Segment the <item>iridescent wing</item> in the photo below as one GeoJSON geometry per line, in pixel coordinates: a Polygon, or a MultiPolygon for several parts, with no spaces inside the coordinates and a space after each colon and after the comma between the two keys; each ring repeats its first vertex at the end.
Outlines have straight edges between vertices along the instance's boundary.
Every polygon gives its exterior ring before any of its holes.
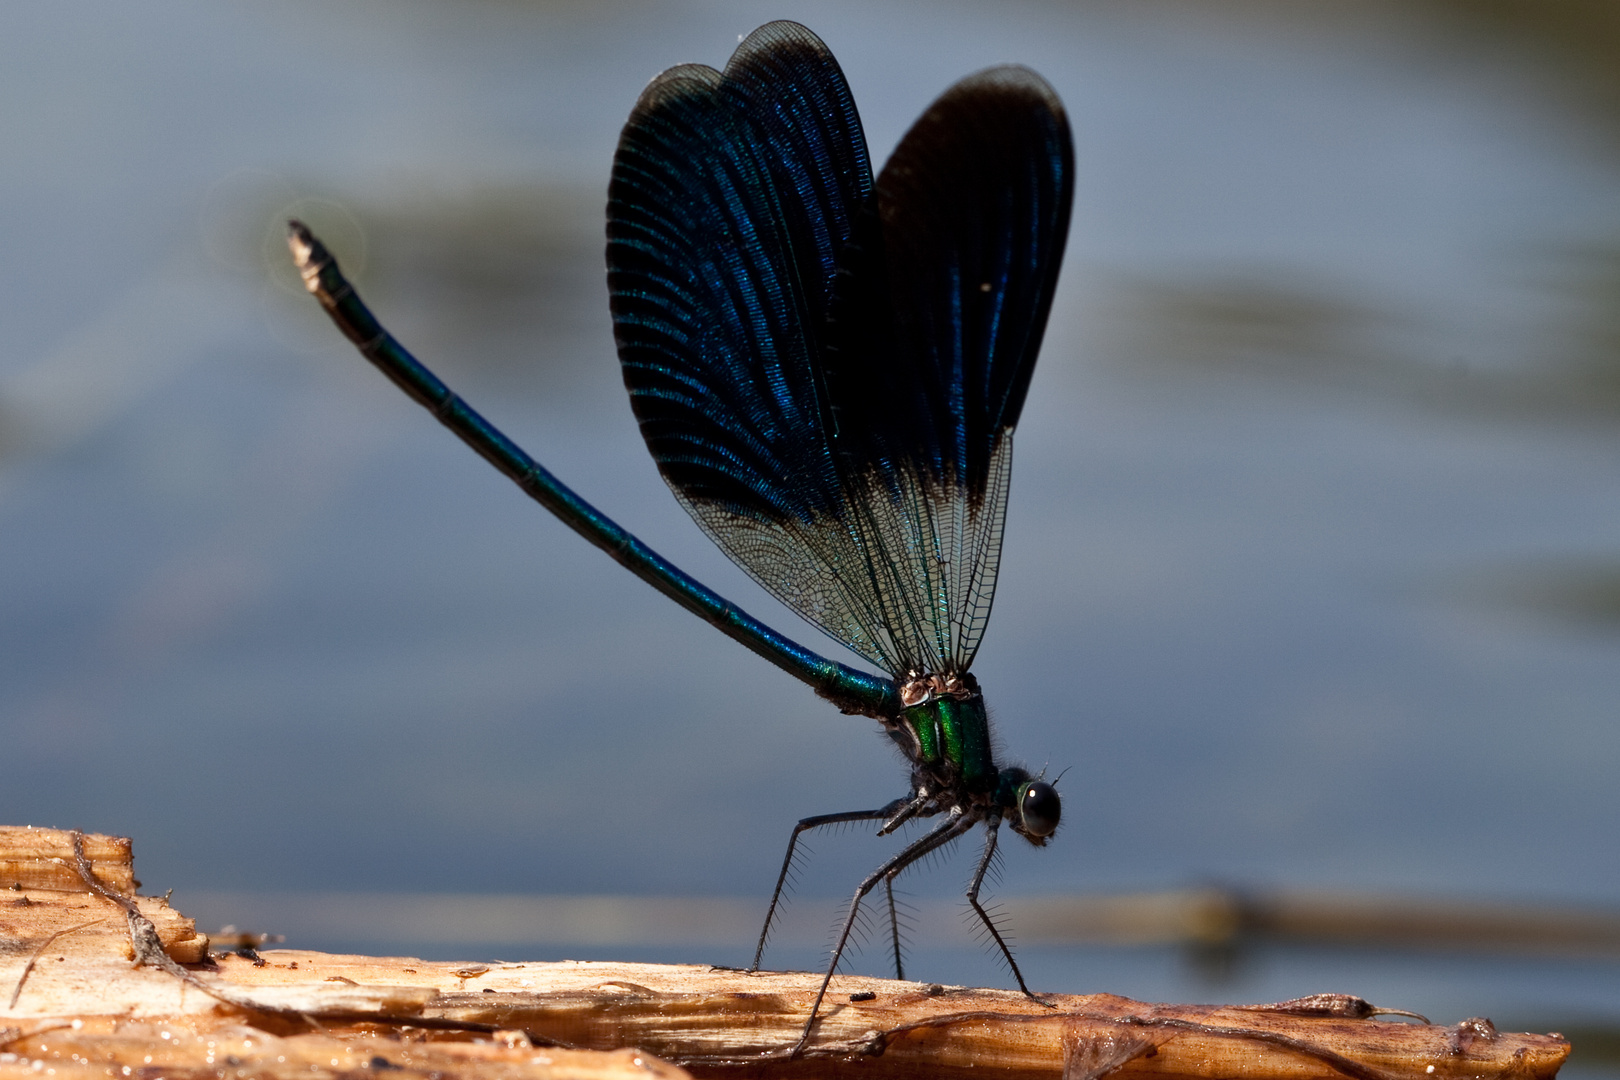
{"type": "Polygon", "coordinates": [[[765,588],[817,626],[890,672],[965,670],[977,647],[992,599],[1007,497],[1012,429],[1024,399],[1061,259],[1072,187],[1072,151],[1061,105],[1040,77],[1020,68],[995,68],[957,83],[913,126],[874,188],[855,106],[836,63],[819,39],[793,23],[764,26],[740,46],[723,74],[698,65],[674,68],[650,84],[624,128],[610,190],[608,264],[616,333],[627,386],[649,448],[678,498],[709,535],[765,588]]]}
{"type": "Polygon", "coordinates": [[[881,240],[882,259],[861,243],[846,258],[853,271],[836,289],[834,342],[825,355],[826,381],[833,388],[843,472],[863,495],[857,503],[873,519],[866,532],[884,538],[888,623],[910,647],[914,666],[927,671],[966,670],[977,650],[993,599],[1010,478],[1013,430],[1025,399],[1061,263],[1072,198],[1072,146],[1066,119],[1054,90],[1027,68],[992,68],[954,84],[909,130],[877,181],[874,201],[879,229],[859,229],[881,240]]]}

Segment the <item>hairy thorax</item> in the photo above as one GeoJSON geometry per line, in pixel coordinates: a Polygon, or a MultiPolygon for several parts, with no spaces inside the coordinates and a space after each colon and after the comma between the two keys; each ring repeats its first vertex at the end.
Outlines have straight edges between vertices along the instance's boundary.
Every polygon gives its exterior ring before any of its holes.
{"type": "Polygon", "coordinates": [[[997,776],[990,735],[989,722],[978,684],[970,673],[913,673],[898,686],[902,709],[899,717],[888,722],[889,733],[910,759],[919,791],[938,795],[941,810],[954,805],[979,804],[993,795],[997,776]]]}

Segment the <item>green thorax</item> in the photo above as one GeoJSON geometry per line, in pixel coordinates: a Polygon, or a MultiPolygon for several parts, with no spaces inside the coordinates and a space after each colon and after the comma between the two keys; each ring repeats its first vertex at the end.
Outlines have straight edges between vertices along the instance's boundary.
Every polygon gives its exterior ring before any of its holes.
{"type": "Polygon", "coordinates": [[[902,709],[901,721],[913,737],[917,763],[937,775],[971,790],[986,789],[994,785],[998,774],[991,747],[989,723],[983,699],[970,675],[951,679],[951,688],[942,692],[912,693],[904,695],[917,702],[902,709]]]}

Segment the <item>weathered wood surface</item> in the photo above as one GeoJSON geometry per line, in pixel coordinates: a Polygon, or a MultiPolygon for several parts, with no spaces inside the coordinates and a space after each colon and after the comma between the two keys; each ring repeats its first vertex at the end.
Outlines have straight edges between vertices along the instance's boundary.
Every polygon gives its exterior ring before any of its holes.
{"type": "MultiPolygon", "coordinates": [[[[70,833],[63,830],[0,826],[0,982],[19,940],[36,948],[46,939],[56,937],[65,944],[51,956],[62,955],[70,943],[75,953],[130,961],[134,956],[123,911],[90,893],[76,868],[70,833]],[[100,943],[91,951],[88,943],[92,939],[100,943]]],[[[131,841],[127,838],[85,834],[81,850],[98,878],[111,890],[130,897],[154,925],[165,952],[181,964],[199,963],[208,957],[209,938],[197,932],[193,921],[172,909],[164,898],[134,897],[138,882],[134,879],[131,841]]],[[[10,998],[12,983],[6,982],[0,992],[0,1003],[10,998]]],[[[94,974],[75,965],[76,972],[93,980],[94,974]]],[[[75,984],[86,989],[89,981],[75,984]]]]}
{"type": "MultiPolygon", "coordinates": [[[[1147,1004],[1109,995],[1052,995],[1049,1010],[1015,992],[938,986],[873,978],[839,977],[826,1004],[813,1046],[870,1076],[944,1076],[989,1068],[1008,1076],[1082,1077],[1112,1061],[1121,1077],[1272,1077],[1282,1080],[1343,1076],[1372,1080],[1411,1077],[1551,1076],[1568,1049],[1548,1036],[1498,1034],[1479,1024],[1458,1028],[1336,1016],[1303,1016],[1282,1009],[1147,1004]]],[[[263,953],[264,968],[236,958],[221,963],[226,980],[268,998],[272,989],[296,993],[309,977],[348,980],[376,990],[429,986],[436,992],[423,1006],[421,1016],[526,1031],[533,1037],[592,1047],[634,1045],[703,1071],[756,1071],[757,1059],[794,1043],[820,980],[816,973],[745,973],[698,967],[580,962],[474,965],[280,951],[263,953]]],[[[833,1062],[815,1060],[774,1074],[826,1075],[833,1062]]],[[[1354,1009],[1349,1002],[1333,1000],[1325,1008],[1354,1009]]]]}
{"type": "Polygon", "coordinates": [[[482,1080],[682,1080],[689,1073],[632,1050],[601,1052],[535,1048],[518,1033],[473,1041],[432,1041],[373,1031],[309,1032],[281,1037],[236,1021],[196,1018],[162,1021],[131,1021],[104,1016],[85,1019],[78,1025],[34,1026],[23,1034],[0,1034],[8,1050],[0,1055],[0,1076],[28,1076],[41,1080],[99,1080],[111,1076],[135,1076],[143,1080],[253,1077],[257,1080],[350,1080],[368,1073],[405,1080],[453,1080],[476,1077],[482,1080]]]}
{"type": "MultiPolygon", "coordinates": [[[[0,1011],[0,1075],[141,1075],[334,1077],[367,1069],[458,1076],[680,1077],[675,1061],[697,1075],[773,1076],[966,1077],[987,1069],[1005,1077],[1095,1080],[1099,1077],[1403,1080],[1553,1077],[1570,1048],[1557,1036],[1498,1033],[1482,1020],[1449,1027],[1370,1019],[1358,999],[1337,996],[1267,1007],[1153,1005],[1105,995],[1051,995],[1048,1009],[1016,993],[852,977],[836,978],[806,1058],[786,1060],[819,983],[815,973],[745,973],[698,967],[574,962],[469,964],[275,950],[261,953],[206,952],[206,939],[161,900],[140,899],[169,955],[203,961],[175,971],[132,965],[129,929],[121,907],[81,889],[14,887],[0,892],[0,1006],[22,982],[14,1006],[0,1011]]],[[[0,863],[60,885],[74,864],[70,834],[0,829],[0,863]]],[[[123,851],[130,882],[127,842],[86,837],[85,854],[123,851]]]]}
{"type": "MultiPolygon", "coordinates": [[[[85,887],[72,862],[73,856],[68,831],[22,826],[0,826],[0,885],[22,888],[85,892],[85,887]]],[[[84,833],[83,851],[97,875],[108,887],[126,894],[133,893],[139,886],[133,875],[132,841],[128,838],[84,833]]]]}

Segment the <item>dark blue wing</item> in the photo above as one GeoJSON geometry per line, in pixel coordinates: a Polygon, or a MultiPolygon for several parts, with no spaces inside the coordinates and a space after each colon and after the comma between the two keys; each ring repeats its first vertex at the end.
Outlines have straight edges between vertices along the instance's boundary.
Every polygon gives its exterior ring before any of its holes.
{"type": "Polygon", "coordinates": [[[871,171],[856,108],[838,66],[822,42],[798,24],[780,22],[761,27],[738,48],[723,74],[698,64],[674,68],[657,77],[643,93],[622,133],[608,197],[608,281],[624,378],[645,439],[665,478],[687,503],[716,506],[746,519],[799,520],[837,512],[842,495],[823,432],[823,404],[816,365],[837,258],[848,240],[853,216],[871,194],[871,171]]]}
{"type": "Polygon", "coordinates": [[[862,537],[846,527],[849,497],[830,444],[827,403],[820,365],[835,277],[859,215],[871,205],[872,179],[860,122],[843,75],[825,45],[804,27],[781,21],[759,28],[739,47],[723,73],[692,64],[665,71],[645,89],[622,133],[609,190],[607,263],[616,337],[626,386],[648,448],[677,497],[709,536],[768,591],[836,639],[891,671],[896,663],[870,573],[883,556],[860,550],[862,537]]]}
{"type": "Polygon", "coordinates": [[[902,516],[884,527],[903,530],[907,542],[891,544],[927,604],[904,629],[924,641],[923,662],[964,669],[977,649],[993,596],[1010,474],[1011,435],[1024,401],[1049,312],[1067,236],[1073,188],[1072,140],[1061,102],[1048,83],[1026,68],[1003,65],[963,79],[941,96],[911,128],[877,179],[874,210],[859,223],[837,289],[823,375],[836,425],[835,448],[847,480],[885,494],[902,516]]]}
{"type": "Polygon", "coordinates": [[[966,670],[989,610],[1006,499],[1011,437],[1046,317],[1066,229],[1071,170],[1066,123],[1051,89],[1024,69],[998,68],[957,84],[917,122],[874,192],[858,117],[838,66],[819,39],[794,23],[774,23],[750,35],[722,73],[698,65],[670,69],[647,87],[624,130],[610,187],[608,265],[615,329],[627,387],[649,449],[676,495],[710,536],[764,587],[816,625],[890,672],[966,670]]]}
{"type": "Polygon", "coordinates": [[[1072,147],[1067,122],[1056,94],[1039,76],[1025,68],[1005,65],[955,83],[911,128],[877,180],[876,223],[861,223],[862,250],[851,255],[852,272],[841,282],[826,376],[840,420],[840,452],[860,470],[904,460],[929,477],[965,487],[974,499],[983,496],[991,457],[1021,411],[1049,311],[1068,229],[1073,180],[1072,147]]]}

